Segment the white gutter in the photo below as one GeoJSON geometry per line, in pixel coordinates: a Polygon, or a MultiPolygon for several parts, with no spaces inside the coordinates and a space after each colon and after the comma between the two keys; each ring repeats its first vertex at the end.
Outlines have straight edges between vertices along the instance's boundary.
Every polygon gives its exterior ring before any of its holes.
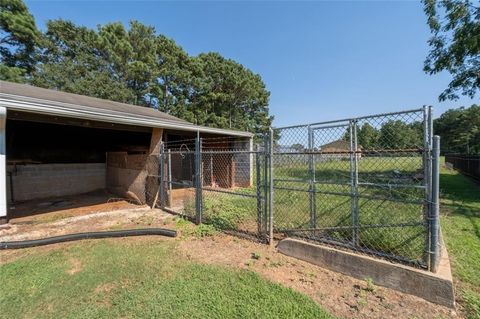
{"type": "Polygon", "coordinates": [[[247,132],[198,126],[187,122],[184,123],[172,120],[154,118],[143,115],[138,115],[112,110],[104,111],[100,109],[81,105],[58,102],[8,94],[4,93],[0,93],[0,105],[4,106],[11,110],[23,111],[41,114],[74,118],[88,120],[100,121],[119,124],[132,125],[180,130],[216,134],[220,134],[252,138],[254,134],[247,132]]]}

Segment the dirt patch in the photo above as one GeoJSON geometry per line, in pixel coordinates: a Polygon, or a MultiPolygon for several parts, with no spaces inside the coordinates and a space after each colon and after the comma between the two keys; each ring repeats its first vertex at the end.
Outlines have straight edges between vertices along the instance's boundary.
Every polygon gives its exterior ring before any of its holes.
{"type": "Polygon", "coordinates": [[[80,260],[76,258],[72,258],[69,260],[70,266],[70,267],[67,271],[68,274],[73,275],[79,272],[83,269],[83,266],[80,260]]]}
{"type": "Polygon", "coordinates": [[[203,263],[221,265],[254,271],[271,280],[308,295],[328,311],[337,316],[347,318],[459,318],[455,312],[447,308],[430,303],[419,298],[374,285],[367,280],[363,281],[348,277],[296,259],[282,255],[266,245],[254,243],[250,241],[222,234],[217,236],[203,239],[189,238],[179,242],[178,248],[180,253],[190,260],[203,263]]]}
{"type": "Polygon", "coordinates": [[[45,222],[50,222],[64,218],[94,213],[103,212],[121,209],[133,208],[136,206],[127,200],[120,198],[116,198],[115,196],[104,191],[95,191],[97,192],[59,197],[54,197],[15,203],[9,205],[9,212],[10,224],[37,224],[45,222]]]}
{"type": "Polygon", "coordinates": [[[158,209],[151,209],[147,207],[141,207],[135,206],[135,208],[93,213],[64,218],[50,222],[46,222],[34,225],[26,224],[15,224],[9,229],[0,230],[0,241],[14,241],[32,239],[36,239],[73,233],[125,229],[136,228],[159,227],[168,228],[175,224],[175,218],[168,214],[158,209]]]}
{"type": "Polygon", "coordinates": [[[96,294],[103,293],[108,293],[113,290],[117,286],[113,283],[105,283],[98,286],[94,289],[94,291],[96,294]]]}

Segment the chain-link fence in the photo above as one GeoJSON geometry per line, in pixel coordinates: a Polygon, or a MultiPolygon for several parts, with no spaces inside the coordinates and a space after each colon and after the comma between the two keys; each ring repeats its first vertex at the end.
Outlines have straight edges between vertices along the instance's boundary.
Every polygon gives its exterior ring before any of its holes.
{"type": "Polygon", "coordinates": [[[250,140],[245,140],[234,138],[222,137],[220,138],[197,138],[162,143],[160,158],[160,190],[157,205],[168,211],[182,215],[198,223],[210,224],[219,229],[252,235],[264,239],[267,231],[266,216],[268,212],[265,205],[266,191],[266,181],[265,176],[266,158],[264,149],[254,148],[250,140]]]}
{"type": "Polygon", "coordinates": [[[445,154],[445,163],[448,163],[453,166],[453,168],[458,170],[464,174],[472,177],[476,179],[480,180],[480,154],[445,154]]]}
{"type": "Polygon", "coordinates": [[[208,223],[219,229],[252,235],[272,243],[274,236],[295,236],[434,270],[439,260],[438,217],[438,140],[432,136],[432,117],[430,108],[273,129],[254,146],[251,141],[231,137],[209,138],[196,138],[164,142],[161,146],[156,189],[152,180],[148,196],[158,206],[168,211],[182,215],[198,223],[208,223]]]}
{"type": "Polygon", "coordinates": [[[273,144],[273,167],[274,171],[273,186],[274,197],[273,209],[274,231],[292,236],[297,236],[379,256],[392,260],[429,268],[432,257],[438,251],[438,239],[432,235],[438,227],[438,218],[433,216],[435,210],[432,206],[432,132],[431,109],[425,108],[417,110],[280,128],[275,129],[272,134],[273,144]]]}

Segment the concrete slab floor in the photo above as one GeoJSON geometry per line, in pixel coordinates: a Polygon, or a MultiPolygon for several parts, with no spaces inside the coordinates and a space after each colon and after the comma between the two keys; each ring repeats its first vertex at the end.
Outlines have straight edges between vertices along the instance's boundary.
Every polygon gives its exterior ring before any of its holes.
{"type": "Polygon", "coordinates": [[[8,215],[9,217],[9,224],[37,224],[42,222],[54,220],[62,218],[114,210],[139,207],[126,200],[117,196],[111,194],[103,190],[99,190],[94,192],[76,195],[54,197],[13,203],[9,205],[8,215]]]}

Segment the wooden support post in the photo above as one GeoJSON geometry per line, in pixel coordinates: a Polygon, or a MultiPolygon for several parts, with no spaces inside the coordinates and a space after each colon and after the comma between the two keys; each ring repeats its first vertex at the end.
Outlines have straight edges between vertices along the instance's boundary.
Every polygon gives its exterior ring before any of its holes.
{"type": "Polygon", "coordinates": [[[148,205],[153,209],[159,196],[160,186],[160,153],[161,145],[163,134],[163,128],[153,128],[152,133],[148,157],[146,162],[146,166],[147,174],[145,189],[146,193],[146,200],[148,205]]]}

